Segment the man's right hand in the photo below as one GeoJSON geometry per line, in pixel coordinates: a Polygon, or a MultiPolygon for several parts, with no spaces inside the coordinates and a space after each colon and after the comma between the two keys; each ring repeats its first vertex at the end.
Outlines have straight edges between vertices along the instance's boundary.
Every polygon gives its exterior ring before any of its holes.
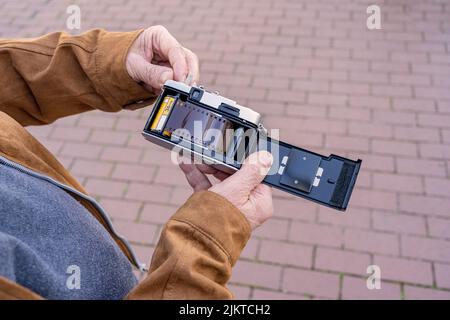
{"type": "Polygon", "coordinates": [[[271,154],[265,151],[260,151],[249,156],[239,171],[229,176],[209,166],[201,164],[200,165],[180,163],[180,167],[185,174],[188,181],[195,191],[208,190],[216,193],[224,197],[234,205],[242,212],[249,222],[252,230],[259,226],[272,216],[273,212],[273,208],[271,188],[261,183],[264,178],[270,169],[273,159],[271,154]],[[213,186],[205,174],[211,174],[223,181],[213,186]]]}

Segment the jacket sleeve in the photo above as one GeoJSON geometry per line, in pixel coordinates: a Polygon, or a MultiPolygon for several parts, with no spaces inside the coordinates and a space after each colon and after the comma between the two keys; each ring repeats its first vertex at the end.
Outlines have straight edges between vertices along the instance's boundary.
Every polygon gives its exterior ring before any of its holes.
{"type": "Polygon", "coordinates": [[[233,205],[220,195],[207,191],[201,191],[193,194],[189,200],[180,208],[164,227],[153,256],[149,272],[146,278],[129,293],[127,299],[230,299],[234,297],[226,286],[231,274],[232,268],[239,257],[250,236],[251,230],[249,223],[242,213],[233,205]]]}
{"type": "Polygon", "coordinates": [[[95,109],[106,111],[118,111],[124,108],[134,109],[152,103],[154,96],[134,81],[128,75],[125,65],[125,61],[129,48],[142,30],[131,32],[108,32],[99,29],[95,29],[78,36],[73,36],[62,32],[52,33],[42,37],[30,39],[0,40],[0,110],[8,114],[23,125],[34,125],[50,123],[61,117],[95,109]]]}
{"type": "Polygon", "coordinates": [[[43,300],[43,297],[20,285],[0,275],[0,300],[43,300]]]}

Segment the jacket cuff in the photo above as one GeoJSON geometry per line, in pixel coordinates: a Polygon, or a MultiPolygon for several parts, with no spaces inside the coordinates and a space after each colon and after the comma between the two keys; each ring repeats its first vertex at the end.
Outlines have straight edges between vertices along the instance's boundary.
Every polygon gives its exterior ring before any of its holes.
{"type": "Polygon", "coordinates": [[[143,30],[139,30],[131,32],[108,32],[102,30],[94,53],[95,57],[95,71],[97,79],[99,93],[102,95],[115,110],[121,110],[122,108],[131,109],[136,109],[153,103],[155,99],[155,95],[146,90],[130,77],[126,69],[126,58],[129,50],[136,38],[140,35],[143,30]]]}
{"type": "Polygon", "coordinates": [[[219,246],[227,255],[232,266],[236,263],[251,234],[251,228],[249,223],[245,217],[235,206],[222,196],[210,191],[195,192],[180,209],[175,214],[171,219],[183,222],[189,224],[207,236],[219,246]]]}

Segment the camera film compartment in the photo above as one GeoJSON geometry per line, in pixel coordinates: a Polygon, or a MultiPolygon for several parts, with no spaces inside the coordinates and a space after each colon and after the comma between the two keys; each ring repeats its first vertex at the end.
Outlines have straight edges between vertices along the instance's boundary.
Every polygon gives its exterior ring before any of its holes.
{"type": "Polygon", "coordinates": [[[189,102],[178,100],[173,109],[170,116],[165,125],[164,132],[166,136],[186,140],[210,151],[222,154],[226,154],[228,147],[227,142],[232,139],[232,130],[235,126],[232,122],[218,114],[201,107],[195,105],[189,102]]]}
{"type": "Polygon", "coordinates": [[[234,120],[229,119],[227,115],[221,115],[219,110],[214,111],[190,101],[189,98],[178,93],[173,95],[170,91],[166,95],[162,94],[150,116],[144,131],[144,136],[150,140],[168,148],[175,144],[200,153],[211,158],[217,158],[220,162],[226,159],[227,163],[237,169],[240,161],[239,156],[245,157],[245,144],[244,137],[245,128],[234,120]],[[169,140],[165,146],[161,138],[169,140]],[[157,135],[160,139],[150,138],[157,135]]]}

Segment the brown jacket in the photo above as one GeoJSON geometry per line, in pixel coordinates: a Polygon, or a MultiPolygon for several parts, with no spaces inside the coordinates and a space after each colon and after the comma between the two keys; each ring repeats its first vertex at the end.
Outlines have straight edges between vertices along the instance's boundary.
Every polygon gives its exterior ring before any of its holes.
{"type": "MultiPolygon", "coordinates": [[[[93,30],[79,36],[73,36],[63,33],[53,33],[39,38],[29,39],[0,40],[0,155],[39,173],[44,174],[83,193],[87,194],[83,188],[49,151],[25,130],[23,126],[47,124],[61,117],[95,109],[113,112],[126,108],[133,109],[150,104],[154,98],[130,78],[125,67],[125,60],[129,47],[141,31],[113,33],[100,30],[93,30]]],[[[225,199],[213,192],[200,192],[194,194],[172,217],[165,226],[152,258],[149,272],[145,279],[128,294],[127,299],[232,299],[232,294],[226,287],[232,268],[251,234],[250,226],[240,211],[225,199]]],[[[0,276],[0,299],[40,299],[39,295],[20,285],[0,276]]],[[[73,194],[78,200],[110,231],[107,224],[94,206],[73,194]]],[[[131,253],[121,240],[112,233],[113,238],[131,261],[131,253]]]]}

